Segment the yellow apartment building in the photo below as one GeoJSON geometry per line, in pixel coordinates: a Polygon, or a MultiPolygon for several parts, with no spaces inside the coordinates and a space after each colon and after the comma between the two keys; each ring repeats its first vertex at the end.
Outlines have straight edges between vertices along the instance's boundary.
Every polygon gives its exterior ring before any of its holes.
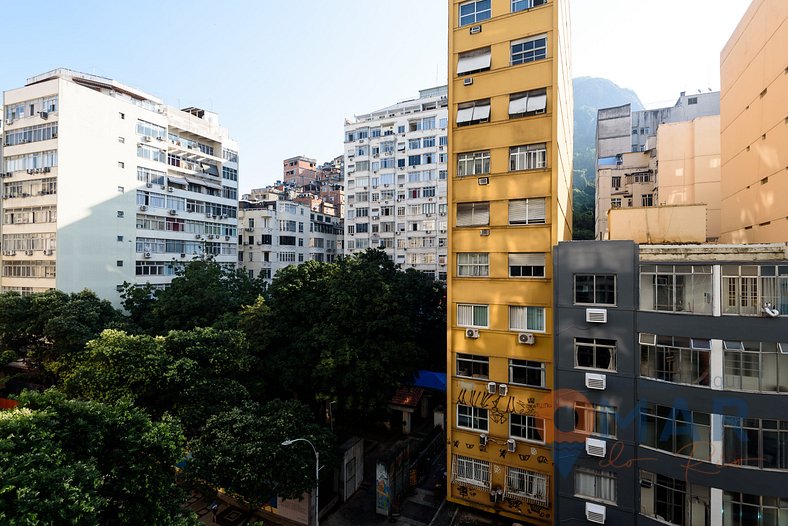
{"type": "Polygon", "coordinates": [[[449,0],[449,250],[451,266],[448,279],[448,405],[447,418],[449,486],[448,500],[530,524],[552,524],[554,512],[552,384],[553,380],[553,315],[552,246],[571,237],[572,110],[573,104],[570,64],[569,4],[567,0],[449,0]]]}
{"type": "Polygon", "coordinates": [[[721,242],[743,243],[783,242],[788,239],[788,160],[788,3],[784,0],[754,0],[721,52],[721,213],[721,242]]]}

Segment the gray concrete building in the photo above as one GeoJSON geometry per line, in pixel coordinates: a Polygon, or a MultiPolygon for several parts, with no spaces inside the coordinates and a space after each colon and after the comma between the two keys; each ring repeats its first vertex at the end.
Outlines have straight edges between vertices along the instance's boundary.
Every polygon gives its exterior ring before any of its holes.
{"type": "Polygon", "coordinates": [[[559,244],[554,253],[555,311],[556,340],[555,345],[555,442],[556,524],[672,524],[686,526],[787,524],[788,520],[788,405],[783,403],[788,383],[788,245],[638,245],[630,241],[578,241],[559,244]]]}

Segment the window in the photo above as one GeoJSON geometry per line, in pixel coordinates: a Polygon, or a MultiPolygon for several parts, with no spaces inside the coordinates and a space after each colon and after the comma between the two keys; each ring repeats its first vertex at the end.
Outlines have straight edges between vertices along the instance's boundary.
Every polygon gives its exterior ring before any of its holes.
{"type": "Polygon", "coordinates": [[[457,307],[457,325],[463,327],[467,327],[488,328],[488,305],[458,304],[457,307]]]}
{"type": "Polygon", "coordinates": [[[488,99],[481,100],[458,104],[458,108],[456,122],[458,126],[465,126],[489,121],[490,115],[490,100],[488,99]]]}
{"type": "Polygon", "coordinates": [[[509,329],[513,331],[541,332],[545,331],[545,307],[521,306],[509,306],[509,329]]]}
{"type": "Polygon", "coordinates": [[[523,360],[509,359],[509,382],[513,384],[542,388],[546,387],[546,368],[543,362],[523,360]]]}
{"type": "Polygon", "coordinates": [[[477,72],[489,70],[491,63],[491,50],[490,46],[485,48],[479,49],[466,52],[459,55],[456,75],[457,73],[458,76],[465,75],[477,72]]]}
{"type": "Polygon", "coordinates": [[[488,411],[487,409],[457,404],[457,427],[475,430],[476,431],[488,431],[489,424],[488,415],[488,411]]]}
{"type": "Polygon", "coordinates": [[[508,255],[509,263],[509,277],[545,277],[545,253],[514,253],[508,255]]]}
{"type": "Polygon", "coordinates": [[[509,224],[544,224],[546,216],[546,203],[545,198],[530,198],[532,199],[510,200],[508,204],[509,216],[509,224]]]}
{"type": "Polygon", "coordinates": [[[546,113],[546,99],[547,101],[546,88],[545,88],[510,95],[509,112],[510,118],[517,118],[546,113]]]}
{"type": "Polygon", "coordinates": [[[456,356],[456,375],[459,376],[472,378],[487,379],[489,378],[489,358],[485,356],[458,353],[456,356]]]}
{"type": "Polygon", "coordinates": [[[604,501],[612,504],[616,504],[616,478],[615,474],[607,471],[597,470],[588,468],[576,467],[574,473],[575,495],[581,497],[604,501]]]}
{"type": "Polygon", "coordinates": [[[616,299],[616,276],[611,274],[578,274],[574,276],[574,304],[603,305],[615,305],[616,299]]]}
{"type": "Polygon", "coordinates": [[[458,203],[457,208],[456,227],[474,226],[484,226],[489,224],[489,202],[479,202],[477,203],[458,203]]]}
{"type": "Polygon", "coordinates": [[[654,206],[653,195],[654,194],[643,194],[641,197],[641,205],[644,207],[649,207],[654,206]]]}
{"type": "Polygon", "coordinates": [[[783,354],[788,348],[784,343],[744,341],[723,341],[724,357],[724,377],[723,381],[725,389],[773,393],[778,392],[783,393],[788,392],[788,354],[783,354]]]}
{"type": "Polygon", "coordinates": [[[723,495],[723,526],[761,526],[782,525],[788,522],[788,499],[730,492],[725,491],[723,495]]]}
{"type": "Polygon", "coordinates": [[[420,165],[421,163],[421,155],[409,155],[408,158],[408,166],[413,166],[420,165]]]}
{"type": "Polygon", "coordinates": [[[538,6],[546,4],[547,0],[512,0],[511,7],[511,13],[522,11],[538,6]]]}
{"type": "Polygon", "coordinates": [[[688,105],[694,105],[698,103],[698,98],[696,97],[689,97],[688,100],[688,105]]]}
{"type": "Polygon", "coordinates": [[[622,202],[621,198],[611,198],[611,208],[614,209],[620,209],[622,204],[622,202]]]}
{"type": "Polygon", "coordinates": [[[540,35],[534,37],[513,41],[511,44],[511,65],[516,65],[535,61],[546,58],[547,50],[547,35],[540,35]]]}
{"type": "Polygon", "coordinates": [[[120,160],[117,164],[119,168],[125,168],[125,163],[121,161],[120,160]]]}
{"type": "Polygon", "coordinates": [[[123,267],[123,260],[116,260],[116,266],[119,267],[123,267]]]}
{"type": "Polygon", "coordinates": [[[459,26],[462,27],[467,25],[474,24],[489,19],[491,15],[491,0],[476,0],[460,4],[459,9],[459,26]]]}
{"type": "Polygon", "coordinates": [[[788,421],[782,420],[769,420],[753,418],[744,418],[736,416],[723,416],[724,434],[723,438],[724,452],[724,463],[729,464],[755,467],[763,469],[788,469],[788,421]]]}
{"type": "Polygon", "coordinates": [[[522,500],[539,505],[547,506],[548,502],[548,475],[519,468],[507,467],[507,474],[505,490],[506,497],[511,499],[522,500]]]}
{"type": "Polygon", "coordinates": [[[457,253],[457,276],[464,277],[488,276],[489,270],[489,255],[486,253],[457,253]]]}
{"type": "Polygon", "coordinates": [[[640,375],[644,377],[676,383],[708,387],[710,383],[710,364],[711,340],[672,336],[660,336],[642,333],[640,337],[641,348],[640,375]]]}
{"type": "Polygon", "coordinates": [[[711,441],[710,422],[710,415],[706,413],[674,408],[651,403],[647,403],[640,408],[641,422],[641,429],[640,444],[667,452],[706,461],[710,460],[711,441]]]}
{"type": "MultiPolygon", "coordinates": [[[[684,480],[672,478],[640,470],[640,492],[641,514],[655,518],[660,522],[680,526],[709,526],[710,508],[710,489],[693,484],[689,485],[684,480]]],[[[753,525],[758,524],[757,520],[750,522],[728,522],[729,514],[725,511],[725,525],[753,525]]]]}
{"type": "Polygon", "coordinates": [[[612,176],[611,179],[611,187],[614,189],[619,189],[621,185],[621,176],[612,176]]]}
{"type": "Polygon", "coordinates": [[[458,170],[458,176],[490,174],[490,151],[481,151],[479,152],[466,153],[458,154],[457,158],[458,170]]]}
{"type": "Polygon", "coordinates": [[[581,368],[586,368],[610,371],[616,371],[616,344],[615,340],[602,339],[596,338],[575,338],[574,342],[575,350],[575,366],[581,368]]]}
{"type": "Polygon", "coordinates": [[[616,422],[616,408],[585,402],[575,402],[574,408],[575,412],[575,431],[581,433],[601,435],[606,437],[615,438],[617,433],[616,422]]]}
{"type": "Polygon", "coordinates": [[[117,211],[117,217],[119,218],[123,218],[125,214],[124,215],[124,211],[117,211]]]}
{"type": "Polygon", "coordinates": [[[456,455],[453,458],[454,468],[452,472],[453,482],[458,485],[466,487],[477,487],[490,490],[490,463],[486,461],[478,460],[468,457],[456,455]]]}
{"type": "Polygon", "coordinates": [[[533,442],[544,443],[545,429],[545,423],[544,419],[540,418],[512,413],[510,419],[510,437],[533,442]]]}
{"type": "Polygon", "coordinates": [[[640,269],[640,306],[641,310],[711,314],[712,284],[712,266],[670,265],[643,265],[640,269]]]}
{"type": "Polygon", "coordinates": [[[783,315],[788,314],[788,265],[722,265],[722,272],[723,280],[722,301],[723,313],[727,314],[750,315],[761,315],[763,306],[768,303],[783,315]]]}
{"type": "Polygon", "coordinates": [[[510,162],[510,171],[515,171],[541,169],[546,168],[546,143],[520,146],[510,148],[510,152],[509,156],[510,162]]]}
{"type": "Polygon", "coordinates": [[[271,245],[272,243],[272,235],[270,234],[265,234],[261,235],[261,243],[265,245],[271,245]]]}

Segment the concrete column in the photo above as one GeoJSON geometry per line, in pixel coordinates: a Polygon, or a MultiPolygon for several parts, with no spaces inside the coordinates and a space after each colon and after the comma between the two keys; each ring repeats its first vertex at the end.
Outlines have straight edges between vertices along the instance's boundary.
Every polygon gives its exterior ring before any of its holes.
{"type": "Polygon", "coordinates": [[[723,390],[724,382],[724,358],[723,341],[718,339],[711,339],[710,364],[710,386],[712,390],[723,390]]]}
{"type": "Polygon", "coordinates": [[[712,315],[716,317],[721,316],[722,294],[721,265],[712,265],[712,315]]]}

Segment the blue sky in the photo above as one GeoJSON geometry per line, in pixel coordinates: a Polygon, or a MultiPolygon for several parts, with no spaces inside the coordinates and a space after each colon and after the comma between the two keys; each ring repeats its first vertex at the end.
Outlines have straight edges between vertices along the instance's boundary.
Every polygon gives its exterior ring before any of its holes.
{"type": "MultiPolygon", "coordinates": [[[[241,144],[241,191],[273,182],[281,176],[281,160],[301,153],[324,161],[342,153],[343,119],[417,96],[418,90],[446,83],[447,0],[224,0],[175,0],[129,2],[42,0],[31,3],[8,0],[3,5],[5,53],[1,63],[0,90],[22,86],[27,78],[61,66],[105,76],[154,94],[175,107],[197,106],[219,112],[221,122],[241,144]]],[[[572,0],[573,75],[603,76],[636,91],[647,106],[671,104],[681,90],[719,88],[719,51],[748,6],[750,0],[572,0]]]]}

